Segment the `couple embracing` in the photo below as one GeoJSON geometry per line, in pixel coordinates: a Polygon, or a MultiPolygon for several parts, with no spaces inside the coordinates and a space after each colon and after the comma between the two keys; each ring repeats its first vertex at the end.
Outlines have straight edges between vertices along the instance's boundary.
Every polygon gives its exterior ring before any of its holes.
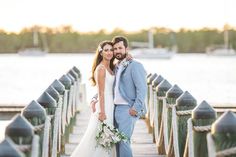
{"type": "Polygon", "coordinates": [[[128,56],[128,41],[125,37],[117,36],[110,41],[104,41],[99,44],[96,53],[92,69],[92,75],[91,79],[93,83],[97,88],[97,96],[94,97],[91,103],[91,106],[93,110],[87,129],[78,146],[72,154],[73,157],[133,157],[130,144],[130,139],[132,135],[136,121],[146,113],[145,100],[147,90],[146,79],[146,73],[142,64],[128,56]],[[99,125],[103,122],[118,129],[118,131],[126,136],[129,140],[127,141],[119,141],[109,152],[102,147],[97,146],[96,136],[97,136],[99,125]]]}

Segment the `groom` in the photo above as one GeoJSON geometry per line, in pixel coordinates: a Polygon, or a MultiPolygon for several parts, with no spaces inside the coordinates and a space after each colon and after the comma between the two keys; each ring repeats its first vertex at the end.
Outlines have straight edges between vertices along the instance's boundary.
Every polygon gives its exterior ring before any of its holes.
{"type": "MultiPolygon", "coordinates": [[[[115,58],[119,61],[115,69],[115,79],[113,88],[114,90],[114,102],[115,106],[114,115],[115,125],[118,129],[120,131],[127,135],[129,139],[131,138],[135,124],[138,118],[146,114],[145,99],[147,91],[146,78],[146,73],[144,68],[142,64],[135,60],[131,60],[127,61],[126,57],[128,53],[128,41],[125,37],[117,36],[112,39],[115,58]]],[[[116,146],[117,152],[117,157],[132,157],[132,151],[130,145],[130,141],[128,142],[121,142],[116,146]]]]}

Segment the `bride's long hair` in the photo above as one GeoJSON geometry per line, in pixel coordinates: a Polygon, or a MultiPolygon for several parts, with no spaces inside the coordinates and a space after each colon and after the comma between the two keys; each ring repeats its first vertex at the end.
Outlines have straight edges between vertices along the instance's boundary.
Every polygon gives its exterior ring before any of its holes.
{"type": "MultiPolygon", "coordinates": [[[[95,76],[94,75],[96,74],[94,74],[97,67],[101,62],[103,58],[101,54],[105,45],[111,45],[113,48],[113,43],[110,41],[106,40],[104,41],[103,41],[98,45],[95,55],[92,67],[92,75],[90,79],[93,86],[97,85],[96,84],[95,76]]],[[[110,68],[113,72],[114,66],[114,64],[113,63],[115,58],[113,55],[113,57],[110,61],[110,68]]]]}

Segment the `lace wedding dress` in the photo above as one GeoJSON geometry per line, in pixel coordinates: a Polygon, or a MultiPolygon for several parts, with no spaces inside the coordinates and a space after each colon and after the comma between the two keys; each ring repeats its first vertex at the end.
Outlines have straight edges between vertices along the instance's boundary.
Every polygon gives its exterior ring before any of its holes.
{"type": "MultiPolygon", "coordinates": [[[[79,144],[74,151],[71,156],[74,157],[116,157],[116,154],[115,147],[108,153],[105,149],[100,146],[96,147],[97,145],[96,140],[95,138],[99,128],[100,122],[98,118],[98,114],[100,111],[99,103],[97,103],[96,106],[96,112],[91,114],[91,115],[87,129],[81,140],[79,144]]],[[[114,104],[113,99],[113,88],[114,76],[112,75],[106,70],[105,80],[104,99],[105,111],[107,119],[106,118],[105,122],[110,125],[113,125],[114,104]]],[[[95,76],[97,76],[96,72],[95,71],[95,76]]]]}

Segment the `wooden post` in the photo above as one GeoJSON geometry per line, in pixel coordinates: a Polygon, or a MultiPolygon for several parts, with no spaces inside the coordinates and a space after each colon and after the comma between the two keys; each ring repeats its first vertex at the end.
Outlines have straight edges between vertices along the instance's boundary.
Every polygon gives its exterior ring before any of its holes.
{"type": "Polygon", "coordinates": [[[68,109],[71,113],[70,112],[71,118],[75,115],[75,91],[76,85],[75,81],[76,83],[76,78],[69,73],[67,73],[68,78],[70,79],[72,84],[71,85],[70,89],[68,89],[70,94],[69,95],[69,101],[70,105],[67,107],[69,107],[68,109]]]}
{"type": "Polygon", "coordinates": [[[56,102],[58,102],[60,97],[60,93],[52,86],[50,85],[46,90],[46,92],[56,100],[56,102]]]}
{"type": "MultiPolygon", "coordinates": [[[[151,75],[152,77],[152,73],[150,73],[146,76],[147,80],[147,86],[148,88],[145,100],[146,109],[148,110],[148,106],[149,100],[149,89],[150,81],[149,83],[150,79],[151,75]]],[[[148,111],[147,112],[147,113],[144,118],[146,118],[147,120],[148,116],[148,111]]]]}
{"type": "Polygon", "coordinates": [[[38,103],[43,106],[46,110],[48,115],[53,115],[55,114],[56,106],[57,108],[57,103],[55,99],[46,92],[44,92],[37,100],[38,103]]]}
{"type": "Polygon", "coordinates": [[[172,108],[176,103],[177,98],[183,93],[183,92],[178,85],[174,84],[176,85],[174,85],[167,91],[166,95],[166,99],[167,115],[167,135],[169,143],[168,148],[168,153],[166,152],[168,155],[169,156],[173,156],[172,153],[173,153],[172,149],[173,151],[173,137],[171,133],[172,123],[172,110],[171,106],[172,108]]]}
{"type": "Polygon", "coordinates": [[[74,65],[72,69],[76,72],[78,77],[78,81],[81,81],[82,76],[80,70],[76,67],[74,65]]]}
{"type": "Polygon", "coordinates": [[[74,79],[76,82],[79,78],[79,74],[75,72],[73,68],[69,70],[67,74],[70,74],[74,79]]]}
{"type": "Polygon", "coordinates": [[[59,80],[65,87],[66,90],[69,90],[72,84],[72,82],[70,78],[69,79],[68,75],[63,74],[65,75],[61,76],[61,78],[59,80]]]}
{"type": "Polygon", "coordinates": [[[158,105],[157,92],[156,87],[165,79],[160,75],[156,77],[152,82],[152,91],[153,89],[152,93],[153,93],[151,102],[151,106],[152,112],[150,110],[150,123],[153,130],[152,132],[153,134],[153,142],[156,142],[159,135],[159,127],[160,125],[158,119],[158,105]],[[155,122],[155,127],[154,125],[155,122]]]}
{"type": "Polygon", "coordinates": [[[0,157],[25,157],[25,155],[19,150],[17,148],[13,141],[9,138],[5,138],[0,144],[0,157]]]}
{"type": "Polygon", "coordinates": [[[196,107],[194,109],[192,113],[193,132],[193,143],[194,153],[194,157],[208,157],[207,145],[206,136],[209,131],[210,133],[211,124],[216,120],[217,114],[216,116],[216,111],[205,101],[204,101],[196,107]]]}
{"type": "Polygon", "coordinates": [[[166,108],[166,93],[172,86],[165,78],[156,88],[157,94],[157,113],[156,117],[158,121],[159,126],[157,127],[159,130],[159,135],[158,137],[154,136],[156,137],[156,141],[159,154],[166,154],[165,144],[166,140],[164,142],[164,134],[168,134],[166,133],[164,133],[164,127],[167,126],[167,122],[166,120],[164,124],[163,117],[163,108],[166,108]],[[164,104],[165,106],[163,106],[164,104]]]}
{"type": "Polygon", "coordinates": [[[46,112],[45,110],[37,101],[33,100],[29,105],[25,106],[26,107],[22,110],[22,114],[34,127],[34,129],[35,133],[39,135],[40,139],[40,156],[42,152],[42,143],[44,134],[43,130],[46,118],[46,112]]]}
{"type": "MultiPolygon", "coordinates": [[[[86,92],[85,83],[83,87],[81,85],[81,74],[79,70],[79,69],[74,66],[72,69],[74,70],[74,73],[75,71],[78,77],[76,80],[76,86],[77,84],[76,91],[76,112],[80,112],[79,111],[82,107],[82,105],[85,105],[87,100],[86,99],[86,92]]],[[[148,78],[148,75],[147,76],[148,78]]]]}
{"type": "Polygon", "coordinates": [[[152,95],[153,91],[152,86],[152,82],[157,76],[157,75],[155,72],[154,74],[150,76],[147,80],[148,90],[148,99],[147,103],[148,101],[147,108],[147,116],[146,120],[148,127],[148,132],[151,133],[152,133],[152,130],[150,122],[150,116],[151,108],[152,104],[151,106],[152,100],[151,102],[152,98],[153,94],[152,95]]]}
{"type": "Polygon", "coordinates": [[[70,81],[68,77],[67,76],[63,76],[65,77],[64,85],[58,80],[57,79],[53,81],[54,82],[50,85],[60,94],[60,102],[58,102],[58,107],[60,107],[60,118],[58,120],[60,124],[58,129],[60,129],[59,132],[60,135],[58,136],[59,140],[58,146],[62,153],[63,151],[64,153],[64,147],[67,136],[65,136],[66,128],[66,121],[67,107],[68,93],[67,95],[68,90],[67,91],[65,85],[66,85],[68,89],[70,87],[70,81]],[[62,132],[63,136],[61,134],[62,132]]]}
{"type": "Polygon", "coordinates": [[[5,135],[6,137],[10,137],[13,142],[20,146],[24,145],[27,146],[23,148],[22,151],[26,156],[30,156],[31,154],[31,146],[34,134],[34,129],[32,125],[27,121],[27,119],[22,116],[18,114],[13,118],[11,123],[6,127],[5,131],[5,135]]]}
{"type": "Polygon", "coordinates": [[[33,100],[30,104],[24,107],[22,111],[22,115],[34,126],[38,126],[39,125],[44,124],[46,117],[46,111],[37,101],[33,100]]]}
{"type": "MultiPolygon", "coordinates": [[[[179,149],[179,156],[182,157],[184,153],[185,143],[186,143],[187,127],[187,120],[191,117],[192,109],[194,109],[197,104],[197,102],[195,98],[187,91],[186,90],[176,101],[176,114],[177,130],[172,130],[177,132],[178,144],[179,148],[175,148],[178,149],[179,149]]],[[[174,125],[173,123],[172,125],[174,125]]]]}
{"type": "MultiPolygon", "coordinates": [[[[57,104],[57,103],[53,97],[52,97],[46,92],[44,92],[37,100],[41,106],[42,105],[46,110],[47,114],[48,115],[52,117],[51,122],[51,126],[49,136],[50,140],[49,138],[50,148],[54,147],[53,146],[53,140],[54,142],[53,135],[53,130],[59,128],[55,128],[54,123],[53,123],[55,120],[55,115],[57,104]]],[[[48,149],[51,151],[52,151],[52,149],[48,149]]],[[[52,154],[52,152],[49,153],[52,154]]]]}
{"type": "Polygon", "coordinates": [[[52,84],[50,85],[57,90],[60,94],[61,95],[63,95],[65,90],[65,86],[59,81],[57,80],[58,79],[54,80],[52,84]]]}
{"type": "Polygon", "coordinates": [[[77,97],[76,94],[77,96],[77,89],[78,83],[77,85],[78,79],[78,74],[72,69],[74,68],[70,69],[68,73],[67,74],[67,75],[71,75],[73,79],[71,79],[73,87],[73,105],[72,106],[73,116],[75,116],[77,109],[77,99],[76,101],[77,97]]]}
{"type": "MultiPolygon", "coordinates": [[[[218,156],[232,156],[230,157],[236,156],[236,155],[235,151],[234,151],[230,151],[227,149],[234,148],[234,150],[235,150],[236,142],[236,114],[231,111],[226,111],[223,115],[216,120],[212,125],[211,135],[212,135],[215,144],[216,154],[218,156]]],[[[211,153],[210,151],[209,153],[211,153]]]]}

